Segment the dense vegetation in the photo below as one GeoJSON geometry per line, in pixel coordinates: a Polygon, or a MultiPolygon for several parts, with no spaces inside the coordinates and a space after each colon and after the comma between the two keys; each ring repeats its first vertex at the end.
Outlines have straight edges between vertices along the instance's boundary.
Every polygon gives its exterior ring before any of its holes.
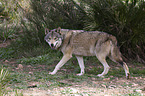
{"type": "MultiPolygon", "coordinates": [[[[13,51],[17,54],[21,52],[20,56],[24,55],[23,53],[27,50],[34,49],[39,46],[45,46],[41,48],[43,48],[46,46],[43,37],[44,39],[44,28],[48,27],[47,28],[51,29],[59,27],[70,29],[74,29],[95,30],[104,31],[117,37],[121,51],[124,55],[126,58],[135,59],[139,61],[140,62],[144,62],[145,58],[145,4],[144,0],[88,0],[77,0],[79,1],[71,0],[27,0],[27,3],[26,3],[28,7],[24,7],[24,5],[21,0],[19,0],[14,4],[18,7],[10,7],[14,10],[8,11],[6,11],[11,19],[4,23],[4,21],[2,22],[6,25],[0,27],[5,31],[5,35],[1,30],[0,34],[2,40],[5,39],[9,38],[13,39],[14,38],[16,39],[12,46],[15,51],[13,51]],[[13,22],[16,18],[13,17],[17,17],[19,22],[13,22]],[[12,13],[14,14],[15,12],[15,15],[11,15],[12,13]],[[7,24],[11,23],[11,25],[7,24]]],[[[7,5],[8,8],[8,4],[3,2],[7,2],[5,1],[2,2],[2,4],[7,5]]],[[[11,0],[12,3],[13,0],[11,0]]],[[[3,16],[2,12],[1,13],[3,16]]]]}

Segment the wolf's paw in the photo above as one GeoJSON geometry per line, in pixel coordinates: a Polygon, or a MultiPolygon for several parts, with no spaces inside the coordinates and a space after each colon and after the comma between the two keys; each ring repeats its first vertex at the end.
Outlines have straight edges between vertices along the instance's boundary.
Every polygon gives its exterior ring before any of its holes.
{"type": "Polygon", "coordinates": [[[96,75],[99,77],[105,77],[101,74],[96,75]]]}
{"type": "Polygon", "coordinates": [[[81,76],[85,73],[78,73],[80,74],[76,74],[77,76],[81,76]]]}
{"type": "Polygon", "coordinates": [[[127,74],[126,78],[129,79],[130,77],[130,73],[127,73],[127,74]]]}
{"type": "Polygon", "coordinates": [[[57,74],[54,72],[49,72],[50,76],[51,75],[57,74]]]}

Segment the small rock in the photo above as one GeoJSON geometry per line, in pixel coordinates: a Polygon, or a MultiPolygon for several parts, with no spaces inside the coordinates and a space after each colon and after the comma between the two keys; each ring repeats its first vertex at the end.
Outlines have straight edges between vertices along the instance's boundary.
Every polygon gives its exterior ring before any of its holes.
{"type": "Polygon", "coordinates": [[[95,78],[90,78],[94,81],[97,79],[95,78]]]}
{"type": "Polygon", "coordinates": [[[109,81],[111,79],[109,78],[104,78],[103,81],[109,81]]]}
{"type": "Polygon", "coordinates": [[[137,91],[135,92],[142,93],[142,90],[139,89],[134,91],[137,91]]]}
{"type": "Polygon", "coordinates": [[[78,93],[78,90],[74,88],[70,88],[72,94],[73,93],[78,93]]]}
{"type": "Polygon", "coordinates": [[[106,88],[106,85],[102,84],[100,85],[105,88],[106,88]]]}
{"type": "Polygon", "coordinates": [[[139,85],[134,83],[133,83],[132,87],[133,86],[135,87],[139,85]]]}
{"type": "Polygon", "coordinates": [[[10,61],[6,60],[3,62],[7,63],[10,61]]]}
{"type": "Polygon", "coordinates": [[[112,78],[115,76],[110,76],[112,78]]]}
{"type": "Polygon", "coordinates": [[[110,89],[115,88],[117,87],[114,85],[110,85],[109,87],[110,89]]]}
{"type": "Polygon", "coordinates": [[[26,66],[29,67],[33,67],[30,65],[26,66]]]}
{"type": "Polygon", "coordinates": [[[18,69],[23,69],[23,65],[21,64],[19,64],[18,67],[18,69]]]}
{"type": "Polygon", "coordinates": [[[33,72],[29,72],[29,74],[33,74],[33,72]]]}

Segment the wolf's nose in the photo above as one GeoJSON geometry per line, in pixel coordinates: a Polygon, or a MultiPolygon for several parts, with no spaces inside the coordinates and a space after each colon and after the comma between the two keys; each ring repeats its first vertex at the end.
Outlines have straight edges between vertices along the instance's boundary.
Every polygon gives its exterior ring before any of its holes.
{"type": "Polygon", "coordinates": [[[51,44],[51,47],[54,47],[54,44],[51,44]]]}

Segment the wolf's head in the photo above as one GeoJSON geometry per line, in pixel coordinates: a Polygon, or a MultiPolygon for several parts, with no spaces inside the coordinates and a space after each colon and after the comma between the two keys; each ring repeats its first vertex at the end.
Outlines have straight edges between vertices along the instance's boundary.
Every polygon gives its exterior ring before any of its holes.
{"type": "Polygon", "coordinates": [[[45,29],[45,34],[46,34],[45,38],[44,38],[49,45],[52,49],[57,49],[61,46],[63,38],[63,37],[60,32],[60,28],[56,29],[54,29],[49,32],[49,30],[47,29],[45,29]]]}

